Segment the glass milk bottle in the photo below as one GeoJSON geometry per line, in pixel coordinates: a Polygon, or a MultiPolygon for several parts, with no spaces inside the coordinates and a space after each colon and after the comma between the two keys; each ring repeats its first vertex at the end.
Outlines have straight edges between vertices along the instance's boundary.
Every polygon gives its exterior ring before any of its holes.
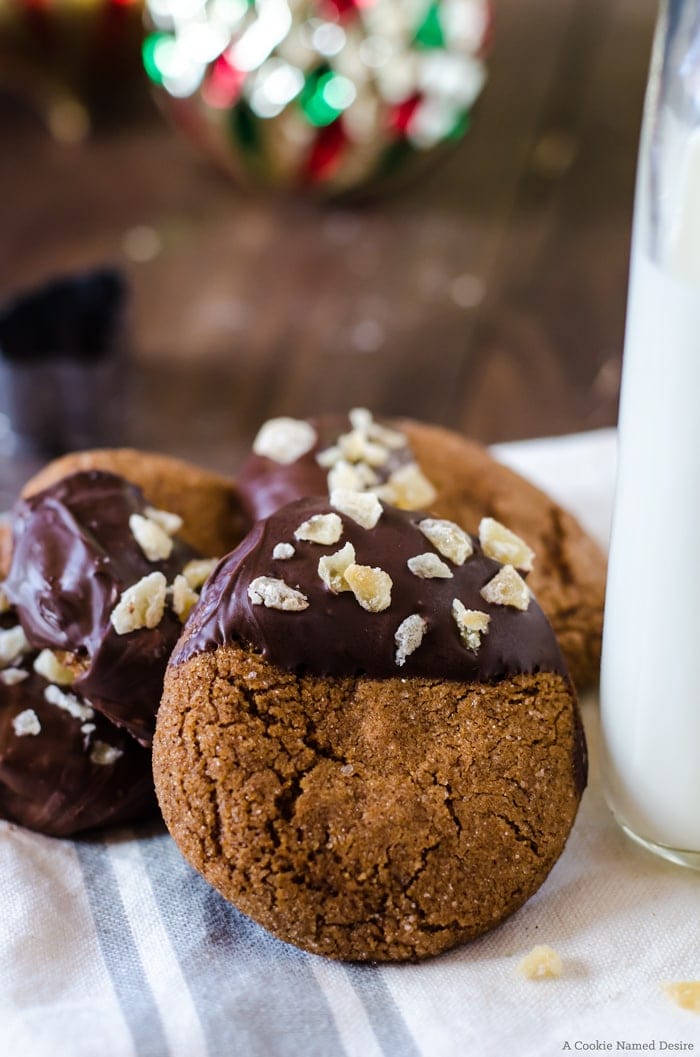
{"type": "Polygon", "coordinates": [[[638,173],[619,425],[619,463],[606,601],[601,684],[601,706],[606,794],[616,819],[630,836],[665,858],[700,869],[700,0],[669,0],[661,5],[646,101],[638,173]]]}

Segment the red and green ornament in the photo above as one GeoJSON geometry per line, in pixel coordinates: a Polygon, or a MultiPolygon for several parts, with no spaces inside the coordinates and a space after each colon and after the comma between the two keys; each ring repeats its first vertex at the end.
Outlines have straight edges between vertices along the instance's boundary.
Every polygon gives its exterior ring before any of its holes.
{"type": "Polygon", "coordinates": [[[246,184],[285,189],[313,188],[330,194],[350,190],[383,176],[408,157],[426,154],[462,136],[468,127],[469,115],[485,81],[484,54],[491,27],[490,0],[145,0],[151,27],[143,46],[143,63],[166,108],[184,131],[246,184]]]}

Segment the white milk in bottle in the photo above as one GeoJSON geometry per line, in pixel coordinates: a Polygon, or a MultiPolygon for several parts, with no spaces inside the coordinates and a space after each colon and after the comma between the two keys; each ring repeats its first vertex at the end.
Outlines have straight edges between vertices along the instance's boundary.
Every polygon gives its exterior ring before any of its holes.
{"type": "MultiPolygon", "coordinates": [[[[619,424],[620,451],[605,612],[601,700],[606,795],[617,820],[630,835],[666,858],[700,869],[700,123],[690,110],[671,105],[664,117],[670,73],[664,67],[675,56],[667,37],[679,29],[662,21],[681,6],[672,2],[662,12],[652,73],[658,79],[648,95],[638,181],[619,424]]],[[[684,52],[687,72],[689,54],[700,108],[700,0],[693,0],[694,48],[684,52]]]]}

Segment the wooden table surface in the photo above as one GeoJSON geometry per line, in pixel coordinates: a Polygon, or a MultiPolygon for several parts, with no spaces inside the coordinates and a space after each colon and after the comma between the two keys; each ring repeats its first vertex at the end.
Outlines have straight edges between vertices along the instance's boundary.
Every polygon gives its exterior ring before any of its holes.
{"type": "MultiPolygon", "coordinates": [[[[651,0],[496,0],[496,28],[486,87],[467,138],[419,185],[360,206],[327,206],[243,196],[166,125],[144,90],[137,114],[77,147],[52,142],[28,105],[6,91],[0,98],[0,298],[57,273],[105,262],[121,264],[131,280],[135,372],[127,428],[129,444],[177,453],[233,473],[260,422],[274,414],[300,415],[364,404],[384,414],[408,414],[455,427],[486,442],[590,429],[616,422],[635,165],[641,110],[656,4],[651,0]]],[[[17,454],[0,427],[0,510],[8,506],[38,460],[17,454]]]]}

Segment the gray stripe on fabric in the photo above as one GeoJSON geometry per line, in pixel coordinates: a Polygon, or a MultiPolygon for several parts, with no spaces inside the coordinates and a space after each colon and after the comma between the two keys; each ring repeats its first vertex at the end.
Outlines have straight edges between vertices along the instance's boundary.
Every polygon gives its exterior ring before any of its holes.
{"type": "Polygon", "coordinates": [[[167,1057],[169,1051],[160,1015],[144,972],[125,911],[117,880],[105,846],[77,839],[73,842],[84,878],[86,890],[101,950],[138,1057],[167,1057]]]}
{"type": "Polygon", "coordinates": [[[250,1057],[341,1057],[345,1052],[326,998],[310,968],[308,955],[278,940],[232,906],[187,864],[169,837],[159,836],[142,840],[140,850],[166,928],[201,1021],[210,1057],[233,1057],[236,1053],[250,1057]]]}
{"type": "Polygon", "coordinates": [[[365,1009],[368,1019],[385,1057],[421,1057],[421,1052],[418,1048],[399,1009],[384,980],[380,966],[345,965],[345,970],[353,986],[365,1009]]]}

